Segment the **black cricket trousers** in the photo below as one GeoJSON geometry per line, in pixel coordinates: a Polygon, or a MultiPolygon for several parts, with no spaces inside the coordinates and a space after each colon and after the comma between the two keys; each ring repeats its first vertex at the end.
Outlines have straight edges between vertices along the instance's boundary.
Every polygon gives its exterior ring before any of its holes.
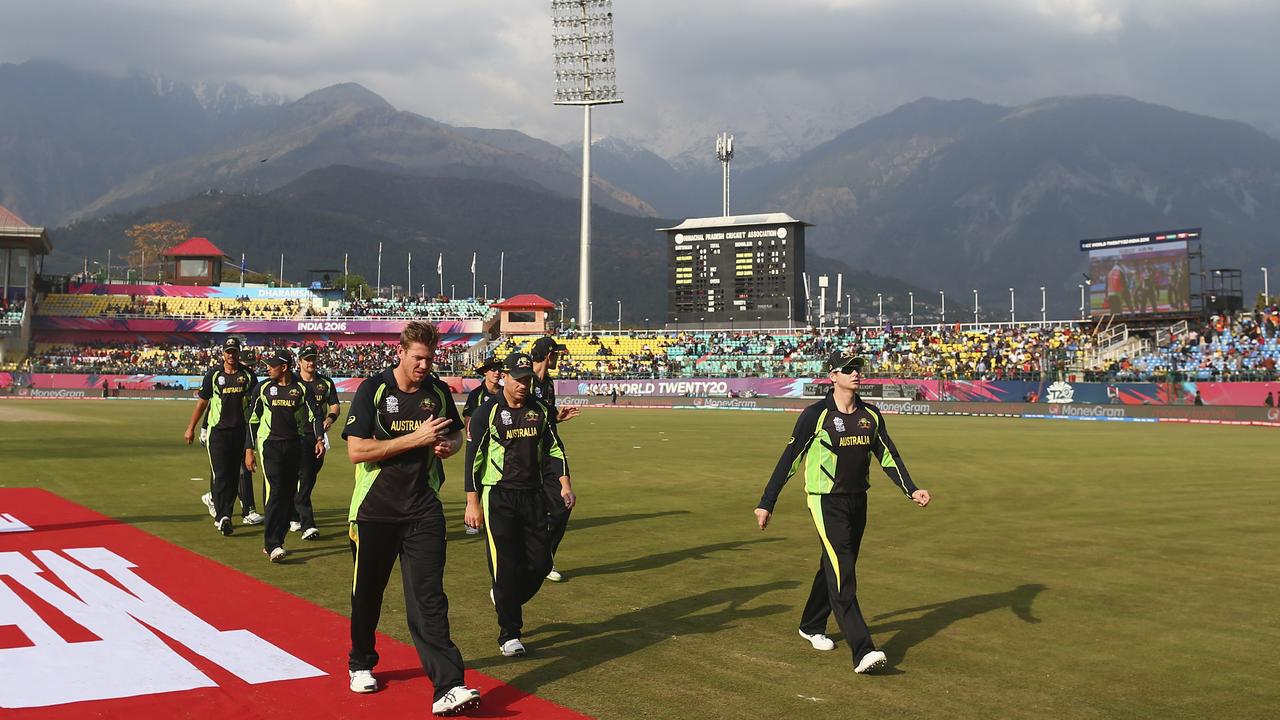
{"type": "Polygon", "coordinates": [[[210,490],[216,514],[215,520],[232,516],[236,499],[240,488],[241,472],[244,468],[246,437],[247,428],[242,426],[236,428],[210,429],[206,443],[211,469],[211,477],[210,490]]]}
{"type": "Polygon", "coordinates": [[[349,526],[350,543],[355,565],[351,601],[351,649],[349,655],[349,670],[373,670],[379,658],[375,648],[375,635],[381,612],[384,592],[397,556],[400,561],[408,626],[422,666],[434,687],[434,701],[453,688],[464,684],[464,668],[461,653],[451,640],[448,613],[448,599],[442,587],[446,556],[445,521],[442,507],[437,499],[428,518],[404,523],[351,522],[349,526]]]}
{"type": "Polygon", "coordinates": [[[866,526],[867,506],[867,493],[848,494],[808,495],[808,505],[818,533],[822,553],[818,570],[802,615],[799,629],[808,634],[825,633],[828,617],[833,614],[851,650],[854,666],[868,653],[876,649],[856,597],[857,584],[855,568],[861,541],[866,526]]]}
{"type": "Polygon", "coordinates": [[[544,474],[543,481],[543,493],[545,497],[549,530],[549,546],[554,565],[554,557],[565,535],[572,508],[566,507],[561,496],[561,487],[558,476],[551,474],[544,474]]]}
{"type": "Polygon", "coordinates": [[[303,454],[301,458],[297,480],[297,490],[291,512],[290,520],[299,522],[304,531],[316,527],[311,497],[318,475],[324,464],[324,457],[316,458],[314,452],[315,436],[306,435],[303,440],[303,454]],[[309,444],[311,451],[306,451],[309,444]]]}
{"type": "Polygon", "coordinates": [[[277,547],[282,547],[288,531],[289,518],[292,511],[302,453],[307,450],[302,439],[289,440],[268,438],[261,441],[261,451],[259,461],[264,477],[265,512],[264,531],[264,547],[268,552],[277,547]]]}
{"type": "Polygon", "coordinates": [[[552,566],[552,559],[546,500],[542,490],[510,490],[495,486],[484,486],[481,496],[486,534],[486,554],[493,583],[493,598],[500,630],[499,644],[520,637],[523,625],[522,606],[536,595],[552,566]]]}

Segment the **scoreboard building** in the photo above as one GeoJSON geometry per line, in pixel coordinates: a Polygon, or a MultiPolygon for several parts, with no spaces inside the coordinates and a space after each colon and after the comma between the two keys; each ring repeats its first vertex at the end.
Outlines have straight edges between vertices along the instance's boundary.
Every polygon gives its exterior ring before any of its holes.
{"type": "Polygon", "coordinates": [[[810,224],[799,221],[784,213],[762,214],[688,219],[674,227],[659,229],[667,234],[669,266],[668,281],[667,324],[676,328],[721,327],[754,327],[769,322],[775,327],[792,319],[802,325],[804,316],[804,231],[810,224]]]}

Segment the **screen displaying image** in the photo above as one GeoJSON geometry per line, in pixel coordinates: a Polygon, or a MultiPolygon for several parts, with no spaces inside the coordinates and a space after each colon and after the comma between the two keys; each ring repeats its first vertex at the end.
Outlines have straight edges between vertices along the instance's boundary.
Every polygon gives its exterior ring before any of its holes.
{"type": "Polygon", "coordinates": [[[1089,250],[1090,309],[1091,315],[1130,315],[1188,311],[1190,307],[1190,286],[1187,242],[1182,241],[1089,250]]]}

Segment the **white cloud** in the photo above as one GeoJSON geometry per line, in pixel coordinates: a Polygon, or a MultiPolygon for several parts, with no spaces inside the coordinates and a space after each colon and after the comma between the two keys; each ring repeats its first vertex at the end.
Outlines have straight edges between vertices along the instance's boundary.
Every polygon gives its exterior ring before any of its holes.
{"type": "MultiPolygon", "coordinates": [[[[1265,89],[1280,58],[1280,4],[1246,0],[978,0],[962,4],[944,0],[616,0],[615,11],[619,82],[627,104],[599,113],[599,132],[644,139],[671,154],[721,130],[736,130],[748,153],[751,135],[777,143],[790,130],[813,137],[848,127],[874,112],[926,95],[1015,103],[1057,94],[1119,93],[1208,114],[1280,123],[1280,102],[1265,89]]],[[[231,81],[295,97],[328,84],[352,80],[365,85],[398,106],[449,122],[515,128],[556,141],[573,140],[580,126],[577,114],[551,105],[550,27],[546,2],[483,0],[444,3],[415,0],[116,0],[46,0],[7,8],[0,32],[0,60],[14,62],[40,57],[116,74],[135,67],[188,80],[231,81]]]]}

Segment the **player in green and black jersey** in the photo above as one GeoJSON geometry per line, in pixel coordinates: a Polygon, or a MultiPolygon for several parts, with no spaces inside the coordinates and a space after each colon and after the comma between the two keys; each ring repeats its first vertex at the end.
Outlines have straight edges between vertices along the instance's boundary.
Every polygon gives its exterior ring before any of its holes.
{"type": "MultiPolygon", "coordinates": [[[[556,368],[559,354],[567,350],[566,346],[560,343],[550,336],[544,336],[537,339],[532,346],[530,356],[533,361],[535,376],[532,387],[534,398],[545,404],[552,410],[553,422],[550,430],[560,444],[558,424],[578,417],[581,411],[579,407],[571,406],[561,407],[557,405],[554,380],[548,371],[556,368]]],[[[562,580],[562,574],[554,565],[554,557],[565,535],[572,508],[559,502],[560,488],[559,477],[549,474],[543,478],[549,513],[550,541],[553,564],[546,577],[557,583],[562,580]]]]}
{"type": "MultiPolygon", "coordinates": [[[[297,378],[320,409],[325,413],[322,424],[324,432],[320,437],[328,448],[326,433],[339,416],[340,406],[334,381],[328,376],[316,371],[316,365],[319,355],[319,348],[313,344],[308,344],[301,349],[298,356],[298,369],[297,378]]],[[[290,520],[290,531],[301,531],[303,540],[316,540],[321,536],[316,526],[311,499],[312,492],[324,462],[324,457],[304,452],[300,464],[296,494],[290,520]]],[[[304,437],[313,443],[317,439],[309,424],[304,437]]]]}
{"type": "Polygon", "coordinates": [[[439,338],[437,328],[427,323],[409,322],[400,335],[399,364],[363,381],[351,404],[343,433],[351,460],[356,466],[356,482],[349,515],[349,533],[355,565],[351,612],[351,648],[348,662],[351,691],[372,693],[379,686],[371,673],[378,660],[374,641],[385,588],[396,559],[400,559],[408,625],[423,668],[435,687],[433,714],[454,714],[480,704],[480,693],[463,685],[463,657],[450,638],[447,598],[442,587],[445,562],[445,518],[438,492],[445,478],[442,460],[460,450],[462,442],[462,423],[448,387],[431,373],[439,338]]]}
{"type": "Polygon", "coordinates": [[[261,459],[265,491],[264,551],[272,562],[280,562],[286,555],[283,545],[293,507],[302,456],[306,453],[320,459],[326,450],[322,440],[317,440],[323,433],[321,410],[304,384],[298,381],[290,370],[292,357],[288,350],[280,349],[265,358],[269,377],[259,385],[250,414],[248,431],[245,442],[244,463],[251,471],[255,468],[257,457],[261,459]]]}
{"type": "MultiPolygon", "coordinates": [[[[194,441],[197,425],[208,411],[205,421],[208,431],[207,448],[211,473],[210,490],[215,527],[224,535],[232,535],[233,527],[230,518],[233,511],[243,465],[247,412],[252,390],[256,382],[254,375],[240,363],[241,342],[237,337],[228,337],[223,344],[223,361],[221,365],[210,369],[204,377],[197,403],[183,437],[189,445],[194,441]]],[[[252,508],[246,508],[246,516],[252,508]]]]}
{"type": "Polygon", "coordinates": [[[500,630],[498,640],[503,656],[523,655],[526,651],[520,639],[523,623],[522,608],[538,591],[552,565],[550,530],[547,523],[549,501],[543,490],[543,477],[556,476],[560,490],[554,501],[569,509],[576,503],[563,447],[554,431],[554,414],[549,406],[532,397],[533,361],[526,353],[513,353],[504,362],[506,377],[502,393],[486,401],[472,415],[469,425],[472,441],[468,446],[464,485],[467,493],[466,524],[487,530],[486,554],[493,582],[492,595],[500,630]]]}
{"type": "MultiPolygon", "coordinates": [[[[480,365],[475,368],[476,373],[482,377],[482,382],[469,393],[462,411],[462,417],[465,424],[479,406],[488,399],[497,395],[501,392],[502,362],[491,354],[486,356],[480,365]]],[[[468,536],[479,534],[479,529],[464,524],[465,532],[468,536]]],[[[467,441],[472,441],[468,432],[467,441]]]]}
{"type": "Polygon", "coordinates": [[[858,603],[855,567],[866,520],[869,471],[874,460],[906,496],[923,508],[930,503],[929,491],[916,487],[886,430],[881,411],[856,395],[864,359],[837,351],[828,359],[827,368],[833,388],[824,398],[803,410],[755,512],[761,531],[769,524],[778,496],[788,479],[803,466],[808,506],[819,535],[822,555],[800,623],[799,633],[817,649],[830,650],[835,646],[825,633],[827,621],[832,612],[852,652],[855,672],[862,673],[882,668],[888,662],[883,652],[876,649],[858,603]]]}

